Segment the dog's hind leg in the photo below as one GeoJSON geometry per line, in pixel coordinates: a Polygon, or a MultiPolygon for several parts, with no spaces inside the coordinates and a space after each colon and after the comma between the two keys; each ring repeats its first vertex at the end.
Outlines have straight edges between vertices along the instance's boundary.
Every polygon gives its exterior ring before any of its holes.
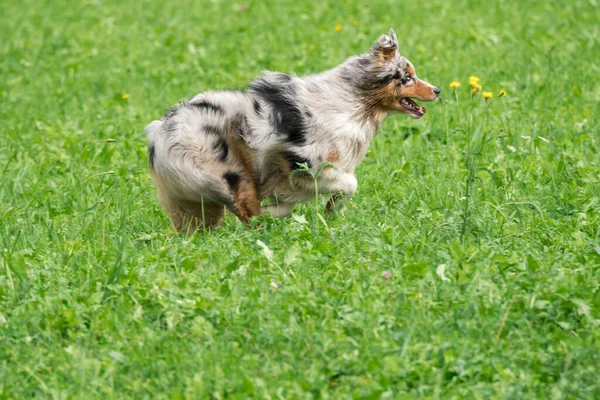
{"type": "Polygon", "coordinates": [[[171,200],[168,205],[164,203],[163,204],[172,223],[177,232],[190,234],[196,231],[203,231],[218,227],[224,215],[224,206],[220,204],[200,201],[201,202],[192,202],[184,200],[171,200]]]}
{"type": "Polygon", "coordinates": [[[224,205],[210,201],[202,197],[197,201],[184,200],[175,198],[157,184],[158,196],[159,201],[166,211],[174,227],[177,232],[190,234],[196,231],[202,231],[218,227],[224,215],[224,205]]]}
{"type": "Polygon", "coordinates": [[[205,203],[201,202],[197,203],[187,202],[180,202],[181,227],[177,230],[180,232],[184,232],[189,234],[195,231],[202,231],[212,229],[219,226],[224,214],[224,206],[216,203],[205,203]]]}
{"type": "Polygon", "coordinates": [[[224,175],[224,177],[230,189],[231,194],[233,198],[233,204],[228,207],[242,222],[247,223],[250,218],[261,214],[261,209],[256,189],[251,180],[238,173],[233,172],[229,172],[224,175]]]}

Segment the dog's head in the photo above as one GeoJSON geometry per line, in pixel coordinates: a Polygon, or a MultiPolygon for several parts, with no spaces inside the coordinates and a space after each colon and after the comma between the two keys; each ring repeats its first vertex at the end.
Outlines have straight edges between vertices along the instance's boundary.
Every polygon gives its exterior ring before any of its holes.
{"type": "Polygon", "coordinates": [[[425,101],[431,101],[436,100],[440,92],[438,88],[419,79],[411,62],[401,55],[398,51],[398,43],[396,35],[393,29],[386,35],[381,35],[369,52],[350,60],[348,72],[349,76],[343,78],[352,82],[362,94],[369,108],[387,112],[394,111],[406,114],[414,118],[421,118],[426,112],[426,108],[417,104],[414,100],[425,101]]]}

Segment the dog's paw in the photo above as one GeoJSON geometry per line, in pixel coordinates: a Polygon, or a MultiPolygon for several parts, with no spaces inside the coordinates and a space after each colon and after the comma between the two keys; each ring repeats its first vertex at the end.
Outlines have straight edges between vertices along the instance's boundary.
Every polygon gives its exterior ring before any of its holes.
{"type": "Polygon", "coordinates": [[[326,214],[330,215],[340,211],[344,206],[347,203],[348,199],[347,197],[340,193],[334,195],[328,200],[326,204],[325,209],[326,214]]]}

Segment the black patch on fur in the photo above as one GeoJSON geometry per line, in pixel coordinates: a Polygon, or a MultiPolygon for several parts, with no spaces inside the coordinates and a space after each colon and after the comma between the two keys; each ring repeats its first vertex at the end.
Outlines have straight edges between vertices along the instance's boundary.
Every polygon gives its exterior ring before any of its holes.
{"type": "Polygon", "coordinates": [[[231,121],[231,126],[232,132],[239,136],[239,137],[244,138],[247,134],[249,128],[248,125],[246,116],[242,114],[237,114],[231,121]]]}
{"type": "Polygon", "coordinates": [[[384,86],[388,84],[394,80],[394,75],[392,74],[381,77],[379,80],[375,82],[375,85],[380,86],[384,86]]]}
{"type": "Polygon", "coordinates": [[[305,110],[305,116],[309,119],[313,118],[313,113],[309,110],[305,110]]]}
{"type": "Polygon", "coordinates": [[[225,140],[223,139],[219,139],[214,143],[212,147],[214,151],[218,151],[220,152],[220,156],[219,157],[220,161],[225,161],[227,158],[229,152],[229,148],[225,140]]]}
{"type": "Polygon", "coordinates": [[[255,113],[259,115],[262,113],[262,108],[260,104],[257,100],[254,100],[253,103],[255,113]]]}
{"type": "Polygon", "coordinates": [[[151,168],[154,169],[155,152],[155,148],[154,144],[150,144],[149,147],[149,163],[151,168]]]}
{"type": "Polygon", "coordinates": [[[310,169],[311,165],[308,159],[306,159],[295,153],[291,151],[282,151],[281,154],[286,161],[288,161],[290,169],[291,170],[293,171],[299,169],[300,167],[298,164],[306,163],[310,169]]]}
{"type": "Polygon", "coordinates": [[[341,77],[345,82],[361,91],[367,92],[376,91],[389,84],[395,80],[400,78],[403,72],[400,66],[393,67],[391,66],[378,66],[374,64],[374,60],[372,56],[356,58],[352,62],[352,66],[346,67],[341,77]],[[360,73],[357,73],[357,68],[360,73]]]}
{"type": "Polygon", "coordinates": [[[184,150],[184,148],[181,144],[177,143],[170,145],[168,152],[169,154],[173,152],[175,150],[180,150],[180,151],[184,150]]]}
{"type": "Polygon", "coordinates": [[[206,125],[202,127],[202,129],[205,133],[218,136],[223,136],[223,134],[222,130],[218,127],[214,125],[206,125]]]}
{"type": "Polygon", "coordinates": [[[251,85],[251,89],[266,102],[272,107],[272,113],[269,118],[272,125],[274,125],[276,133],[286,137],[289,142],[296,145],[304,144],[306,140],[306,130],[301,111],[297,104],[290,97],[294,97],[295,91],[291,83],[292,78],[284,74],[278,74],[274,80],[258,79],[254,80],[251,85]]]}
{"type": "Polygon", "coordinates": [[[178,122],[177,124],[176,120],[167,120],[164,125],[164,129],[165,131],[169,136],[176,131],[178,127],[178,122]]]}
{"type": "Polygon", "coordinates": [[[378,77],[374,73],[368,74],[365,73],[359,80],[351,75],[343,75],[342,78],[346,82],[362,91],[368,92],[372,91],[376,91],[393,81],[394,74],[390,74],[378,77]]]}
{"type": "Polygon", "coordinates": [[[194,102],[188,104],[202,110],[209,110],[222,115],[224,114],[224,110],[222,106],[213,103],[205,100],[201,100],[197,102],[194,102]]]}
{"type": "Polygon", "coordinates": [[[223,115],[224,111],[223,107],[206,100],[200,100],[196,102],[192,102],[185,100],[172,107],[163,115],[162,119],[167,120],[171,118],[177,114],[182,108],[186,107],[191,108],[193,107],[202,110],[206,110],[214,112],[223,115]]]}
{"type": "Polygon", "coordinates": [[[177,114],[178,111],[187,104],[184,100],[176,105],[167,110],[161,119],[167,120],[177,114]]]}
{"type": "Polygon", "coordinates": [[[367,67],[371,65],[372,63],[372,62],[369,58],[363,57],[360,58],[359,57],[357,61],[359,65],[363,67],[367,67]]]}
{"type": "Polygon", "coordinates": [[[228,186],[230,187],[231,191],[236,191],[240,182],[242,178],[239,174],[232,172],[228,172],[223,175],[223,177],[227,182],[228,186]]]}

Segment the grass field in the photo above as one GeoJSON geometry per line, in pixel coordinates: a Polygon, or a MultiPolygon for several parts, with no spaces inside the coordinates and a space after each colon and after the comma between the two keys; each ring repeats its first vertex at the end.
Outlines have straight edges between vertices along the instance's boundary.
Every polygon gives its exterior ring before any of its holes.
{"type": "Polygon", "coordinates": [[[600,58],[599,1],[473,1],[283,1],[51,1],[0,2],[0,399],[189,398],[507,398],[600,399],[600,58]],[[397,116],[385,122],[358,172],[359,192],[341,213],[328,217],[312,203],[296,208],[293,217],[278,221],[261,216],[262,227],[251,231],[229,214],[221,230],[192,237],[175,237],[157,201],[149,173],[145,124],[161,115],[169,105],[207,89],[241,88],[264,68],[306,75],[332,67],[367,48],[392,26],[398,34],[401,50],[415,65],[420,77],[442,88],[442,101],[427,105],[428,113],[421,121],[397,116]],[[469,77],[476,74],[491,100],[470,96],[469,77]],[[455,92],[448,85],[454,80],[462,83],[455,92]]]}

